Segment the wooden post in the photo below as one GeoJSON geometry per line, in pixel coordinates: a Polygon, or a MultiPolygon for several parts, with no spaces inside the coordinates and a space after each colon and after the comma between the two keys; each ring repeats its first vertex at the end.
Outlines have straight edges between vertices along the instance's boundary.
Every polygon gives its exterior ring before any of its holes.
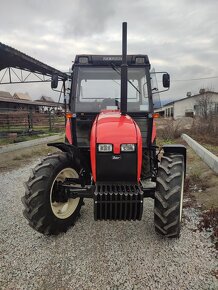
{"type": "Polygon", "coordinates": [[[49,129],[50,133],[52,130],[52,126],[51,115],[51,111],[49,109],[49,129]]]}

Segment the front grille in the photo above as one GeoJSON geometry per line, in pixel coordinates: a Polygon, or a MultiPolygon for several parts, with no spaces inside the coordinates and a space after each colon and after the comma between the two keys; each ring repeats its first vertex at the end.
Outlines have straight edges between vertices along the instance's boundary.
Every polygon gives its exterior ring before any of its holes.
{"type": "Polygon", "coordinates": [[[95,220],[140,220],[142,215],[143,209],[143,192],[140,185],[135,183],[111,183],[96,183],[96,189],[94,195],[94,216],[95,220]]]}

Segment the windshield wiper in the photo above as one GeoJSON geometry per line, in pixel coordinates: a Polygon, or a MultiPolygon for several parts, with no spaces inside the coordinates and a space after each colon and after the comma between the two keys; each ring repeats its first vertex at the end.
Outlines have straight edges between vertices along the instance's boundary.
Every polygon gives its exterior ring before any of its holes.
{"type": "MultiPolygon", "coordinates": [[[[121,73],[115,65],[114,63],[110,63],[111,66],[114,71],[116,71],[120,76],[121,74],[121,73]]],[[[141,93],[137,87],[128,79],[127,80],[135,89],[140,95],[141,93]]]]}

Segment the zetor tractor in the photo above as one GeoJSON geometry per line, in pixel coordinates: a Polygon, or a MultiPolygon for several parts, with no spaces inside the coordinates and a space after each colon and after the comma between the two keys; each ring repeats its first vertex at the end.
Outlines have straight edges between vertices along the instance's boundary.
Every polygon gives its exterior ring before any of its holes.
{"type": "MultiPolygon", "coordinates": [[[[157,233],[167,237],[179,237],[182,212],[182,206],[186,161],[186,148],[181,145],[164,145],[159,151],[156,145],[156,132],[153,100],[154,90],[151,83],[152,76],[148,55],[127,55],[127,24],[123,22],[122,55],[77,55],[74,62],[70,79],[71,85],[69,100],[69,111],[66,115],[66,143],[51,143],[47,146],[53,146],[59,149],[57,153],[49,155],[35,168],[26,185],[26,191],[22,201],[25,207],[24,214],[32,228],[43,234],[54,235],[67,231],[69,227],[74,225],[80,214],[84,198],[93,198],[94,220],[141,220],[143,212],[143,206],[144,198],[149,197],[154,199],[154,226],[157,233]]],[[[168,90],[170,85],[169,73],[161,73],[163,90],[168,90]]],[[[54,75],[52,79],[52,88],[57,87],[57,79],[54,75]]]]}

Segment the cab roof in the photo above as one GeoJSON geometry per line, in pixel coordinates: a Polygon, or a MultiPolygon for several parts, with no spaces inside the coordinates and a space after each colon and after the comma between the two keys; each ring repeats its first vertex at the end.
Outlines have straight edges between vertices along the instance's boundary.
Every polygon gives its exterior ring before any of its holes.
{"type": "MultiPolygon", "coordinates": [[[[90,55],[82,54],[80,55],[76,55],[74,65],[78,66],[89,66],[93,65],[100,66],[105,66],[113,64],[119,67],[122,63],[122,56],[120,55],[90,55]]],[[[137,55],[127,55],[127,63],[130,67],[131,65],[142,66],[149,66],[150,69],[150,64],[149,59],[147,55],[143,55],[139,54],[137,55]]]]}

